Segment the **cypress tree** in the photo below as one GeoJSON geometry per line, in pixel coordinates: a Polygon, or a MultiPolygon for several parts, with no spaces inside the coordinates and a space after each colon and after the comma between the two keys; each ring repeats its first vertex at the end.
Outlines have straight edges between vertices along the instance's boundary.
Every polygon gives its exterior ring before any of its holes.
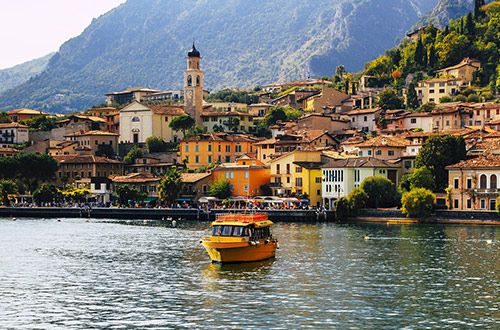
{"type": "Polygon", "coordinates": [[[449,33],[449,27],[448,24],[445,28],[444,32],[444,36],[448,35],[449,33]]]}
{"type": "Polygon", "coordinates": [[[414,59],[417,65],[420,66],[422,65],[422,59],[424,54],[424,50],[421,37],[419,38],[417,42],[417,43],[414,55],[414,59]]]}
{"type": "Polygon", "coordinates": [[[475,34],[475,25],[472,16],[472,14],[469,10],[468,16],[467,14],[465,26],[466,33],[465,33],[471,42],[473,41],[475,34]]]}
{"type": "Polygon", "coordinates": [[[460,26],[460,30],[459,32],[460,34],[464,34],[464,20],[462,16],[460,26]]]}
{"type": "Polygon", "coordinates": [[[480,12],[481,0],[474,0],[474,18],[477,20],[480,16],[480,12]]]}
{"type": "Polygon", "coordinates": [[[434,69],[436,62],[436,54],[434,44],[431,44],[430,49],[429,47],[428,62],[428,67],[430,70],[434,69]]]}

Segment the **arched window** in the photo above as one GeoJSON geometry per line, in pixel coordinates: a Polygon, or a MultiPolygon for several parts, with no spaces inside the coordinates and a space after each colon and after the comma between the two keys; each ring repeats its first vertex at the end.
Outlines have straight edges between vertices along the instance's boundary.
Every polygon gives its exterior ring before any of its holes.
{"type": "Polygon", "coordinates": [[[197,75],[196,80],[196,86],[200,86],[200,80],[201,80],[199,75],[197,75]]]}
{"type": "Polygon", "coordinates": [[[480,189],[486,189],[487,187],[487,178],[485,174],[482,174],[480,177],[480,189]]]}
{"type": "Polygon", "coordinates": [[[139,122],[140,120],[140,118],[136,116],[134,117],[133,117],[131,121],[134,122],[139,122]]]}
{"type": "Polygon", "coordinates": [[[187,86],[192,86],[192,79],[190,75],[187,77],[187,86]]]}
{"type": "Polygon", "coordinates": [[[493,173],[490,177],[490,189],[497,189],[497,176],[494,174],[493,173]]]}

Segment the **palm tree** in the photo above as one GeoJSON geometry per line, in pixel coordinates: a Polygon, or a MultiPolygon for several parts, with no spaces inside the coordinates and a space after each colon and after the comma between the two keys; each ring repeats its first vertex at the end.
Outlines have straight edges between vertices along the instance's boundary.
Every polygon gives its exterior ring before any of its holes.
{"type": "Polygon", "coordinates": [[[343,78],[343,77],[346,72],[346,70],[344,66],[342,65],[340,65],[336,67],[335,74],[341,78],[342,80],[343,78]]]}

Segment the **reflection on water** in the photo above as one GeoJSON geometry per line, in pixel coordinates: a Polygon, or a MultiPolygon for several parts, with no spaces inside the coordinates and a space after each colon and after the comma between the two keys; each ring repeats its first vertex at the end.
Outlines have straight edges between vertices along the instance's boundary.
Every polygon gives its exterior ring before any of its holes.
{"type": "Polygon", "coordinates": [[[198,239],[206,232],[207,223],[179,222],[176,226],[126,225],[99,221],[87,222],[76,219],[57,221],[23,220],[13,221],[0,219],[0,329],[172,329],[189,328],[212,329],[401,329],[491,329],[500,327],[500,228],[484,226],[387,225],[383,224],[277,224],[274,233],[281,243],[276,258],[257,263],[219,265],[211,263],[198,239]]]}

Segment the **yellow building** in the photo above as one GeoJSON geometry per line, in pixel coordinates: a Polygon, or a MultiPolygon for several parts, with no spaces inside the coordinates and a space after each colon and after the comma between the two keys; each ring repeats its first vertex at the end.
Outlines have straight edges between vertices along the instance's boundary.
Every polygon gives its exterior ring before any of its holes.
{"type": "Polygon", "coordinates": [[[212,132],[193,137],[183,140],[180,144],[180,157],[181,161],[187,159],[187,167],[197,168],[210,165],[212,163],[228,163],[235,162],[238,157],[247,153],[254,153],[255,149],[253,144],[259,140],[254,137],[243,134],[216,133],[212,132]]]}
{"type": "Polygon", "coordinates": [[[24,109],[18,109],[10,111],[7,112],[12,122],[18,122],[28,120],[36,117],[43,116],[47,115],[48,114],[41,111],[30,109],[22,108],[24,109]]]}
{"type": "Polygon", "coordinates": [[[97,108],[92,108],[86,111],[90,116],[98,117],[100,118],[104,118],[108,115],[111,114],[118,113],[118,110],[113,107],[101,107],[97,108]]]}
{"type": "Polygon", "coordinates": [[[232,131],[241,132],[249,132],[254,127],[253,120],[253,116],[248,114],[249,113],[234,111],[224,112],[206,111],[202,113],[201,118],[203,127],[206,127],[207,132],[216,131],[214,128],[217,127],[219,131],[223,131],[228,132],[232,131]],[[235,122],[235,117],[237,119],[235,122]]]}
{"type": "Polygon", "coordinates": [[[321,172],[318,167],[322,164],[322,155],[320,151],[303,151],[295,150],[269,162],[271,169],[271,187],[274,196],[300,196],[307,193],[311,200],[311,205],[316,205],[318,201],[321,201],[321,172]]]}
{"type": "Polygon", "coordinates": [[[472,81],[475,77],[476,72],[481,69],[481,63],[479,60],[467,57],[466,56],[459,64],[435,71],[441,75],[451,77],[463,79],[464,83],[468,83],[472,81]]]}

